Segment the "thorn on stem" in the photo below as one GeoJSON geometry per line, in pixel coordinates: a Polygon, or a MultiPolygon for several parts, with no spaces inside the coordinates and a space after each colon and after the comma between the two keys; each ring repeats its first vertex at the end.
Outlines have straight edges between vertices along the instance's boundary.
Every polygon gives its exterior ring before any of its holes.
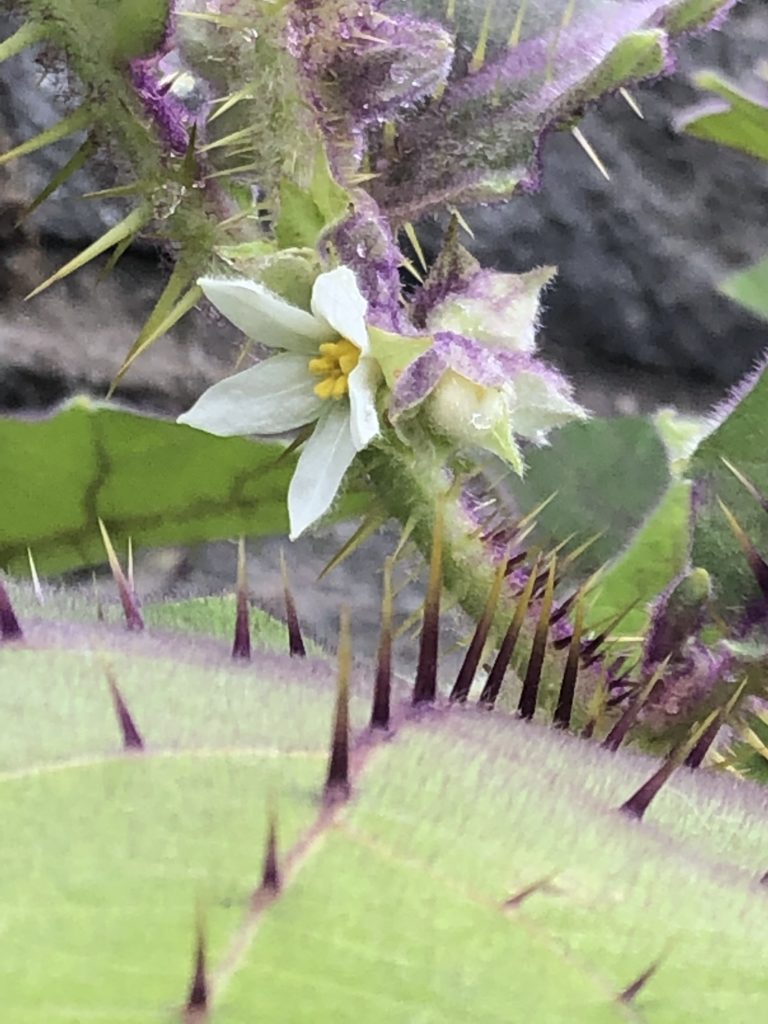
{"type": "Polygon", "coordinates": [[[660,960],[656,960],[647,968],[638,975],[639,976],[617,995],[617,1002],[626,1005],[632,1003],[639,993],[646,985],[658,969],[661,962],[660,960]]]}
{"type": "Polygon", "coordinates": [[[7,590],[2,582],[0,582],[0,640],[5,641],[17,640],[23,638],[23,632],[16,616],[7,590]]]}
{"type": "Polygon", "coordinates": [[[563,674],[558,700],[553,717],[553,724],[560,729],[569,729],[570,725],[577,681],[579,668],[580,648],[583,625],[584,609],[583,600],[579,598],[575,610],[573,631],[563,674]]]}
{"type": "Polygon", "coordinates": [[[504,636],[495,660],[482,691],[478,702],[492,708],[500,691],[504,677],[515,649],[521,628],[530,603],[532,593],[537,577],[538,559],[531,568],[525,587],[520,595],[512,618],[504,636]]]}
{"type": "Polygon", "coordinates": [[[696,769],[700,766],[715,740],[720,729],[728,720],[732,712],[738,705],[747,687],[748,679],[745,678],[720,710],[709,726],[702,734],[698,741],[692,748],[685,762],[685,766],[691,769],[696,769]]]}
{"type": "Polygon", "coordinates": [[[437,694],[437,667],[440,609],[442,582],[442,532],[444,507],[442,498],[438,498],[436,503],[428,583],[423,616],[418,663],[412,697],[413,705],[434,702],[437,694]]]}
{"type": "Polygon", "coordinates": [[[752,571],[763,597],[768,600],[768,564],[762,557],[732,512],[719,497],[718,500],[719,505],[752,571]]]}
{"type": "Polygon", "coordinates": [[[123,610],[127,629],[133,631],[143,631],[144,624],[136,598],[121,567],[113,545],[103,521],[99,518],[98,523],[111,571],[116,585],[123,610]]]}
{"type": "Polygon", "coordinates": [[[188,1020],[193,1019],[198,1020],[207,1014],[209,1001],[209,990],[206,963],[206,944],[203,923],[198,915],[194,961],[194,967],[185,1008],[188,1020]]]}
{"type": "Polygon", "coordinates": [[[550,563],[546,585],[540,609],[539,617],[534,635],[531,651],[518,706],[518,713],[523,720],[531,720],[535,713],[542,670],[544,659],[555,585],[556,569],[556,559],[553,557],[550,563]]]}
{"type": "Polygon", "coordinates": [[[36,566],[31,549],[28,546],[27,551],[28,561],[34,594],[38,604],[43,605],[45,600],[40,580],[36,566]]]}
{"type": "Polygon", "coordinates": [[[338,655],[338,680],[336,704],[327,777],[325,785],[325,796],[327,801],[333,802],[348,799],[350,792],[349,765],[349,683],[351,671],[351,649],[349,611],[347,607],[341,607],[338,655]]]}
{"type": "Polygon", "coordinates": [[[306,657],[306,652],[301,631],[296,605],[291,591],[286,561],[284,553],[281,548],[280,557],[287,625],[289,645],[289,656],[294,657],[306,657]]]}
{"type": "Polygon", "coordinates": [[[502,560],[498,565],[488,597],[450,695],[450,701],[455,702],[464,702],[468,698],[494,617],[506,571],[506,561],[502,560]]]}
{"type": "Polygon", "coordinates": [[[384,563],[383,572],[383,587],[381,611],[381,624],[370,726],[373,729],[389,729],[390,714],[392,659],[392,625],[393,609],[392,576],[393,562],[391,558],[387,558],[384,563]]]}
{"type": "Polygon", "coordinates": [[[656,691],[663,683],[662,677],[669,663],[671,656],[667,656],[651,675],[645,684],[630,703],[601,744],[603,748],[612,752],[617,752],[630,730],[634,725],[641,711],[647,702],[652,699],[656,691]]]}
{"type": "Polygon", "coordinates": [[[251,660],[250,620],[245,538],[241,536],[238,543],[236,594],[236,612],[233,643],[231,655],[233,659],[251,660]]]}
{"type": "Polygon", "coordinates": [[[654,774],[618,809],[623,813],[638,820],[642,819],[649,806],[675,771],[683,762],[719,714],[719,711],[714,711],[707,717],[703,723],[693,730],[693,734],[671,752],[654,774]]]}
{"type": "Polygon", "coordinates": [[[145,746],[144,741],[137,727],[115,680],[112,670],[108,668],[106,673],[115,711],[122,734],[124,751],[138,751],[143,750],[145,746]]]}
{"type": "Polygon", "coordinates": [[[260,890],[262,892],[277,893],[281,887],[281,879],[277,847],[277,812],[272,808],[269,814],[268,829],[260,890]]]}

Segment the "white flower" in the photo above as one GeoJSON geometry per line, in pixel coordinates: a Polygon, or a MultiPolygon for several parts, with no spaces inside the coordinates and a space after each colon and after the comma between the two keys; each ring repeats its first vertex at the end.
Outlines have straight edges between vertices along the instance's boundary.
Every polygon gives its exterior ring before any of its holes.
{"type": "Polygon", "coordinates": [[[343,266],[318,276],[312,290],[311,313],[290,304],[262,285],[246,279],[202,278],[199,283],[207,297],[230,321],[252,339],[281,353],[218,383],[206,391],[178,422],[221,436],[283,433],[316,421],[316,427],[303,448],[287,494],[291,540],[295,538],[327,512],[355,455],[368,446],[380,431],[374,398],[382,376],[378,363],[371,355],[365,319],[367,304],[350,269],[343,266]]]}

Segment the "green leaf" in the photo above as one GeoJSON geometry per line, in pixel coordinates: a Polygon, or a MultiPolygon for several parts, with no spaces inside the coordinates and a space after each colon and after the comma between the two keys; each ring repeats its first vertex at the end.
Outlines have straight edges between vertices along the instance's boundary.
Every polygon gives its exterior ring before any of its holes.
{"type": "MultiPolygon", "coordinates": [[[[287,532],[286,495],[296,456],[278,459],[285,450],[282,444],[238,438],[219,438],[187,427],[85,400],[75,400],[50,418],[35,420],[0,419],[0,477],[5,497],[0,508],[0,567],[22,572],[29,546],[41,571],[56,572],[105,559],[96,520],[102,517],[115,544],[124,544],[130,535],[136,545],[188,543],[243,534],[255,536],[287,532]]],[[[362,508],[361,494],[341,502],[338,511],[349,512],[362,508]]]]}
{"type": "Polygon", "coordinates": [[[222,640],[173,633],[127,634],[97,623],[57,629],[29,618],[29,600],[11,586],[26,632],[25,642],[0,644],[0,716],[14,727],[0,731],[0,799],[2,803],[0,898],[6,917],[2,960],[3,1014],[15,1024],[154,1024],[182,1020],[192,977],[197,921],[205,938],[211,1024],[509,1024],[510,1019],[548,1024],[620,1024],[645,1018],[657,1024],[712,1024],[763,1019],[768,1008],[768,981],[759,955],[768,942],[768,921],[760,886],[768,838],[764,791],[752,784],[701,773],[678,772],[640,823],[615,810],[659,765],[649,757],[604,752],[591,744],[472,706],[435,709],[394,723],[391,734],[369,734],[370,674],[357,672],[349,711],[356,747],[350,800],[329,804],[322,799],[335,690],[335,667],[327,658],[293,659],[260,649],[252,662],[235,664],[222,640]],[[258,895],[270,808],[275,812],[281,891],[258,895]],[[144,742],[144,749],[125,754],[107,678],[116,684],[144,742]],[[658,960],[659,966],[633,996],[627,990],[658,960]]]}
{"type": "Polygon", "coordinates": [[[738,620],[749,604],[761,595],[752,571],[719,503],[724,502],[755,547],[764,557],[768,557],[768,515],[724,462],[724,457],[759,490],[768,494],[768,422],[765,417],[768,406],[768,377],[763,370],[749,386],[740,388],[741,397],[716,429],[703,440],[691,459],[690,474],[696,486],[696,517],[692,555],[693,564],[707,569],[716,581],[715,600],[722,615],[728,620],[738,620]]]}
{"type": "Polygon", "coordinates": [[[727,102],[687,115],[680,125],[693,136],[723,144],[764,160],[768,160],[768,107],[764,101],[758,101],[729,83],[713,72],[701,72],[693,78],[696,84],[721,96],[727,102]]]}
{"type": "Polygon", "coordinates": [[[751,312],[764,319],[768,320],[768,257],[749,268],[731,275],[720,282],[718,287],[722,293],[739,303],[751,312]]]}
{"type": "Polygon", "coordinates": [[[621,621],[621,633],[643,636],[649,622],[648,605],[685,567],[690,539],[690,482],[674,480],[662,499],[626,547],[605,570],[594,592],[595,596],[586,618],[587,626],[594,626],[610,619],[634,605],[621,621]]]}
{"type": "Polygon", "coordinates": [[[537,517],[539,524],[538,539],[545,543],[557,543],[573,533],[577,535],[575,542],[583,541],[596,534],[602,534],[577,562],[580,573],[592,572],[618,553],[660,501],[669,484],[669,470],[665,448],[652,423],[640,418],[625,417],[608,420],[597,419],[569,424],[551,433],[549,446],[526,451],[527,471],[522,482],[511,480],[510,486],[525,514],[556,492],[556,497],[537,517]]]}

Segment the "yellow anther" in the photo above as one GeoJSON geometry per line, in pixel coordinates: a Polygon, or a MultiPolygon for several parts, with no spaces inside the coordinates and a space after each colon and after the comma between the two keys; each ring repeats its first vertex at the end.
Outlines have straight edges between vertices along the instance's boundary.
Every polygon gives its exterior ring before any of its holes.
{"type": "Polygon", "coordinates": [[[314,393],[322,399],[333,398],[338,400],[349,392],[348,376],[358,364],[360,357],[360,350],[352,341],[342,338],[337,341],[322,343],[319,347],[320,356],[309,360],[308,367],[310,373],[324,377],[314,388],[314,393]]]}
{"type": "Polygon", "coordinates": [[[332,395],[334,399],[339,399],[348,393],[348,378],[345,376],[340,376],[335,381],[333,387],[332,395]]]}
{"type": "Polygon", "coordinates": [[[312,374],[324,375],[330,372],[335,368],[335,364],[333,360],[324,356],[323,358],[315,358],[309,361],[309,369],[312,374]]]}
{"type": "Polygon", "coordinates": [[[330,377],[326,377],[314,386],[314,392],[320,399],[327,399],[332,397],[337,381],[330,377]]]}

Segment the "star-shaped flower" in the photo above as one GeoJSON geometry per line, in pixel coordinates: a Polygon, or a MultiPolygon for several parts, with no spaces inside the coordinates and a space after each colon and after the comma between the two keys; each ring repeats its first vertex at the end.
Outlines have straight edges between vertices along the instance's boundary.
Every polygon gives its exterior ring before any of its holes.
{"type": "Polygon", "coordinates": [[[366,321],[367,303],[350,268],[343,267],[318,275],[312,290],[311,313],[293,306],[261,284],[246,279],[202,278],[199,283],[209,300],[248,337],[280,352],[244,371],[220,381],[205,392],[179,422],[221,436],[283,433],[316,422],[315,429],[304,445],[289,488],[288,501],[291,540],[296,538],[329,510],[351,461],[380,433],[375,398],[382,375],[377,360],[371,355],[366,321]]]}

